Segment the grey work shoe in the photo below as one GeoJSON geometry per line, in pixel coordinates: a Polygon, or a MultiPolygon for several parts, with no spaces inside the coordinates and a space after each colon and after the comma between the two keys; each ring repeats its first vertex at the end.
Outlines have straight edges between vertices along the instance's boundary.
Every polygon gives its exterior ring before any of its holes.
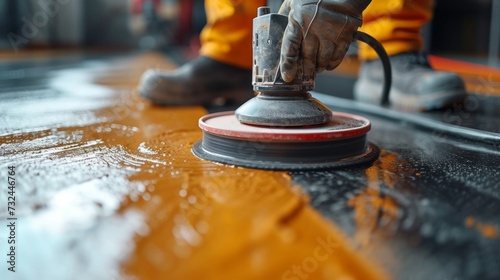
{"type": "Polygon", "coordinates": [[[201,56],[196,59],[171,72],[149,69],[142,76],[138,89],[141,95],[150,100],[157,105],[206,105],[226,103],[241,104],[254,96],[252,85],[251,70],[247,70],[219,62],[204,56],[201,56]]]}
{"type": "MultiPolygon", "coordinates": [[[[463,101],[467,95],[463,81],[457,74],[446,72],[441,72],[433,70],[428,61],[426,56],[420,53],[404,53],[390,57],[392,69],[392,84],[389,99],[391,106],[401,110],[410,111],[426,111],[443,108],[456,103],[463,101]]],[[[384,79],[383,68],[380,60],[372,60],[364,63],[361,68],[358,79],[354,87],[354,96],[356,100],[363,102],[375,104],[380,104],[384,79]]]]}

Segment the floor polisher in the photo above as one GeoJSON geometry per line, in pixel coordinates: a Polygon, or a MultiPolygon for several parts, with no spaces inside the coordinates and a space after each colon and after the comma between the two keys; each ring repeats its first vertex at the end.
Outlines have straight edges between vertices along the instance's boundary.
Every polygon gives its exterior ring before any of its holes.
{"type": "MultiPolygon", "coordinates": [[[[293,81],[288,83],[282,80],[279,66],[281,45],[284,31],[288,22],[288,17],[280,14],[270,13],[269,7],[259,7],[257,16],[253,22],[253,69],[252,82],[256,96],[241,106],[234,112],[223,112],[206,115],[199,119],[199,125],[203,132],[203,139],[193,145],[192,149],[195,155],[203,159],[231,165],[253,168],[275,170],[305,170],[330,169],[371,162],[379,157],[379,148],[367,140],[367,134],[371,127],[370,121],[363,117],[345,113],[333,112],[319,101],[313,98],[309,92],[314,86],[314,77],[308,77],[299,70],[293,81]]],[[[358,31],[354,38],[371,45],[379,55],[384,66],[385,80],[382,103],[387,103],[391,76],[390,64],[387,55],[381,45],[369,35],[358,31]]],[[[302,62],[299,58],[299,69],[302,62]]]]}

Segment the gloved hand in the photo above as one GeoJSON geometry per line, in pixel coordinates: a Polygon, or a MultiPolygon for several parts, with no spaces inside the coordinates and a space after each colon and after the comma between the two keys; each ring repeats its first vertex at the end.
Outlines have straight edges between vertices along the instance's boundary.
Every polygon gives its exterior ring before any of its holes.
{"type": "Polygon", "coordinates": [[[314,77],[315,72],[320,72],[326,69],[331,70],[339,65],[346,53],[355,33],[362,23],[362,12],[372,0],[285,0],[278,13],[288,15],[288,25],[285,31],[282,44],[280,65],[282,78],[285,82],[292,82],[297,72],[297,61],[300,55],[303,59],[304,76],[314,77]]]}

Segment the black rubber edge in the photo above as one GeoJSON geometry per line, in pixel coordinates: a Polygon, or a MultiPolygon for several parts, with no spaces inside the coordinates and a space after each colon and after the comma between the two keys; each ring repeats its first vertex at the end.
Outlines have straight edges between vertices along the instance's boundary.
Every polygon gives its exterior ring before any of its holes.
{"type": "Polygon", "coordinates": [[[354,156],[336,160],[313,163],[297,163],[273,161],[265,161],[257,159],[249,159],[244,157],[240,158],[230,157],[218,154],[214,154],[206,151],[203,148],[203,140],[195,143],[192,148],[192,152],[198,157],[202,159],[229,165],[257,169],[283,171],[296,171],[319,170],[337,169],[371,163],[377,159],[380,153],[379,148],[371,142],[367,142],[365,151],[362,154],[354,156]]]}

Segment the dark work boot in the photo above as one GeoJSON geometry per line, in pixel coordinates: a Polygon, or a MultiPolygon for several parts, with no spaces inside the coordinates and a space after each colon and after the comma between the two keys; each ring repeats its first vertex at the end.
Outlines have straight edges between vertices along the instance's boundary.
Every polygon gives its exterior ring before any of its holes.
{"type": "Polygon", "coordinates": [[[252,82],[251,70],[247,70],[219,62],[205,56],[201,56],[196,59],[171,72],[150,69],[143,74],[138,88],[141,95],[158,105],[208,105],[225,103],[229,102],[236,105],[241,104],[254,96],[252,82]]]}
{"type": "MultiPolygon", "coordinates": [[[[426,55],[414,52],[415,53],[404,53],[390,57],[392,69],[392,84],[389,99],[391,106],[401,110],[410,111],[426,111],[443,108],[458,102],[462,102],[466,96],[465,86],[463,81],[456,73],[442,72],[433,70],[428,61],[426,55]]],[[[364,63],[360,70],[359,76],[354,88],[354,96],[356,100],[363,102],[375,104],[380,104],[381,97],[384,78],[383,67],[380,60],[372,60],[364,63]]]]}

